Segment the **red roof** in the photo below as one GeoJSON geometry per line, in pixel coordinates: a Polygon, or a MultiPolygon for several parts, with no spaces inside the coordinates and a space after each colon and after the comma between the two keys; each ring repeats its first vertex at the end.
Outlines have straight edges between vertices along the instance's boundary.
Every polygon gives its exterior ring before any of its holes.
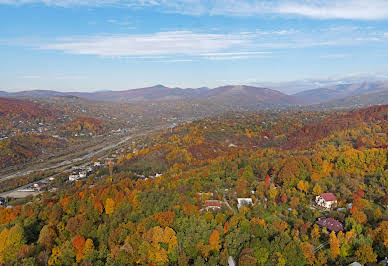
{"type": "Polygon", "coordinates": [[[328,218],[322,217],[318,219],[317,224],[323,227],[326,227],[328,230],[337,232],[345,230],[342,224],[342,223],[337,220],[333,218],[328,218]]]}
{"type": "Polygon", "coordinates": [[[337,200],[336,196],[332,193],[324,193],[320,195],[325,201],[337,201],[337,200]]]}
{"type": "Polygon", "coordinates": [[[206,209],[208,207],[221,207],[222,205],[221,201],[215,200],[207,200],[205,201],[205,205],[206,209]]]}

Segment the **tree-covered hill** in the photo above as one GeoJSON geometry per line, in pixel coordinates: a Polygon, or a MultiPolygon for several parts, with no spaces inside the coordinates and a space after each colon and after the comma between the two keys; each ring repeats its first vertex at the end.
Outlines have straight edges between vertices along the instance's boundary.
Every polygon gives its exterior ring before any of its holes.
{"type": "Polygon", "coordinates": [[[180,126],[161,134],[143,139],[142,143],[128,143],[126,153],[108,166],[97,171],[86,180],[67,185],[66,188],[39,196],[31,203],[0,209],[0,264],[39,265],[226,265],[230,256],[240,265],[324,265],[328,264],[347,265],[355,261],[362,263],[374,263],[384,258],[388,252],[387,190],[388,184],[387,155],[387,105],[360,110],[320,112],[299,111],[230,113],[180,126]],[[324,193],[333,193],[338,200],[332,209],[325,209],[315,204],[315,197],[324,193]],[[336,232],[317,224],[318,218],[332,218],[343,225],[344,230],[336,232]],[[249,198],[253,203],[242,207],[238,205],[237,198],[249,198]],[[207,206],[216,206],[211,210],[207,206]]]}

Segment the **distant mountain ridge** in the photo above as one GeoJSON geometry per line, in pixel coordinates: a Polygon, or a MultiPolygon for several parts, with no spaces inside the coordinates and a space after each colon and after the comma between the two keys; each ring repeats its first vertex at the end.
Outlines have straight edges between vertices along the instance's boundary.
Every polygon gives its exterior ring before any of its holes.
{"type": "Polygon", "coordinates": [[[211,100],[218,103],[224,103],[234,105],[249,104],[265,104],[290,105],[300,103],[296,98],[285,94],[275,90],[250,86],[240,85],[234,85],[224,86],[212,89],[205,87],[194,89],[171,88],[161,85],[156,86],[120,91],[77,92],[67,92],[45,91],[38,90],[32,91],[26,91],[11,93],[7,93],[3,97],[26,98],[62,97],[70,95],[90,100],[101,101],[109,101],[133,103],[147,102],[152,101],[157,102],[163,101],[186,100],[211,100]]]}
{"type": "Polygon", "coordinates": [[[310,104],[315,104],[327,102],[342,99],[353,96],[377,93],[385,91],[388,91],[388,82],[362,82],[364,83],[350,84],[344,84],[303,91],[292,95],[301,99],[310,104]]]}
{"type": "Polygon", "coordinates": [[[384,91],[374,93],[362,94],[348,97],[319,104],[321,107],[330,108],[341,108],[360,107],[364,107],[376,105],[387,105],[388,103],[388,90],[384,91]]]}
{"type": "Polygon", "coordinates": [[[212,89],[206,87],[181,89],[177,87],[173,88],[160,85],[142,88],[119,91],[113,91],[109,90],[93,92],[60,92],[52,90],[38,90],[15,92],[10,92],[0,91],[0,97],[25,98],[69,97],[79,97],[87,100],[100,101],[109,101],[135,104],[149,102],[188,101],[206,101],[221,105],[247,107],[249,108],[279,106],[289,106],[301,104],[306,105],[319,104],[323,105],[341,107],[364,106],[379,104],[386,104],[388,101],[388,82],[364,82],[355,84],[345,84],[303,91],[292,95],[288,95],[277,90],[267,88],[243,85],[231,85],[223,86],[212,89]]]}
{"type": "Polygon", "coordinates": [[[248,104],[256,102],[260,103],[260,102],[264,103],[280,105],[285,105],[302,103],[296,97],[290,96],[279,91],[266,88],[257,87],[242,85],[233,86],[232,84],[228,86],[224,86],[209,90],[204,93],[204,97],[216,101],[221,101],[227,103],[236,101],[242,104],[248,104]]]}

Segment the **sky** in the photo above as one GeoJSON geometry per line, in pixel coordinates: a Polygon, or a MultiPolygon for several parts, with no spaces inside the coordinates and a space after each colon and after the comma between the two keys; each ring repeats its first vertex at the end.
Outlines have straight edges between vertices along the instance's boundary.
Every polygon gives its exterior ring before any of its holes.
{"type": "Polygon", "coordinates": [[[173,87],[193,88],[206,86],[215,87],[228,84],[273,85],[283,92],[292,93],[298,90],[298,86],[288,88],[287,84],[311,82],[311,86],[334,82],[388,79],[388,0],[156,0],[0,0],[0,90],[13,91],[40,89],[72,91],[124,90],[161,84],[173,87]]]}

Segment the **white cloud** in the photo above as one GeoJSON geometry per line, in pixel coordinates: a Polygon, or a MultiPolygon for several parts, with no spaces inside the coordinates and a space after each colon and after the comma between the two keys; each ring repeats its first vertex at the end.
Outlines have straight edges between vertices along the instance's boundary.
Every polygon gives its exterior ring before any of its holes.
{"type": "Polygon", "coordinates": [[[21,77],[23,79],[39,79],[42,77],[38,75],[26,75],[21,77]]]}
{"type": "MultiPolygon", "coordinates": [[[[60,38],[49,40],[0,40],[0,44],[7,45],[17,45],[26,46],[26,42],[31,47],[43,50],[53,50],[71,54],[92,55],[115,58],[150,59],[175,60],[180,59],[187,60],[197,57],[215,60],[238,59],[269,57],[273,52],[281,50],[306,48],[311,47],[324,47],[357,46],[379,42],[383,45],[386,39],[375,36],[384,36],[384,31],[377,34],[361,31],[337,31],[324,30],[319,34],[307,31],[281,30],[263,34],[263,31],[232,33],[199,33],[191,31],[166,31],[147,34],[134,34],[116,35],[76,36],[60,38]],[[289,34],[282,33],[287,31],[289,34]]],[[[322,55],[327,58],[339,57],[338,53],[334,55],[322,55]]]]}
{"type": "Polygon", "coordinates": [[[328,54],[326,55],[321,55],[320,58],[329,59],[335,59],[344,58],[348,56],[349,55],[343,54],[328,54]]]}
{"type": "Polygon", "coordinates": [[[260,58],[271,58],[271,56],[245,56],[241,55],[243,56],[215,56],[205,57],[205,59],[210,60],[220,61],[237,60],[245,59],[260,58]]]}
{"type": "Polygon", "coordinates": [[[122,21],[114,19],[109,19],[105,21],[108,23],[113,24],[121,26],[127,26],[131,24],[131,22],[129,21],[122,21]]]}
{"type": "Polygon", "coordinates": [[[273,53],[271,52],[225,52],[221,53],[209,53],[201,54],[201,56],[215,56],[213,57],[222,56],[241,56],[258,55],[265,55],[273,53]]]}
{"type": "MultiPolygon", "coordinates": [[[[252,16],[262,14],[269,14],[292,15],[323,19],[358,19],[365,20],[388,19],[388,1],[384,0],[272,0],[216,0],[212,1],[200,0],[195,1],[191,0],[174,0],[174,6],[176,10],[184,13],[199,14],[242,16],[252,16]]],[[[161,1],[164,2],[172,2],[170,1],[161,1]]]]}
{"type": "Polygon", "coordinates": [[[382,40],[376,37],[360,37],[355,39],[358,41],[379,41],[382,40]]]}
{"type": "Polygon", "coordinates": [[[131,35],[104,36],[84,37],[74,37],[61,39],[56,42],[47,44],[43,44],[38,47],[41,49],[62,51],[66,53],[104,56],[115,57],[157,56],[170,55],[189,55],[198,56],[202,54],[211,53],[222,51],[248,45],[251,41],[252,36],[241,35],[237,34],[218,34],[196,33],[189,31],[175,31],[171,32],[161,32],[153,34],[131,35]]]}
{"type": "Polygon", "coordinates": [[[151,62],[164,63],[178,63],[187,62],[191,62],[194,60],[190,59],[167,59],[169,60],[165,60],[153,61],[151,62]]]}
{"type": "Polygon", "coordinates": [[[0,4],[11,4],[16,5],[36,3],[42,3],[51,6],[56,6],[67,7],[76,5],[81,6],[92,6],[143,7],[152,6],[163,12],[171,12],[195,15],[201,15],[205,14],[210,15],[241,16],[253,16],[263,14],[272,14],[300,16],[321,19],[350,19],[371,20],[388,19],[388,0],[211,0],[213,1],[205,0],[0,0],[0,4]]]}
{"type": "Polygon", "coordinates": [[[75,6],[92,6],[97,7],[106,6],[129,7],[143,7],[148,6],[159,5],[158,0],[0,0],[0,4],[20,5],[27,4],[44,4],[50,6],[68,7],[75,6]]]}
{"type": "Polygon", "coordinates": [[[283,2],[274,9],[275,13],[298,15],[314,18],[325,19],[358,19],[365,20],[388,19],[388,1],[384,0],[309,0],[301,0],[299,1],[281,1],[283,2]]]}
{"type": "Polygon", "coordinates": [[[232,60],[249,59],[254,58],[270,58],[272,53],[273,52],[221,52],[219,53],[209,53],[201,54],[205,59],[210,60],[215,60],[219,61],[232,60]]]}

